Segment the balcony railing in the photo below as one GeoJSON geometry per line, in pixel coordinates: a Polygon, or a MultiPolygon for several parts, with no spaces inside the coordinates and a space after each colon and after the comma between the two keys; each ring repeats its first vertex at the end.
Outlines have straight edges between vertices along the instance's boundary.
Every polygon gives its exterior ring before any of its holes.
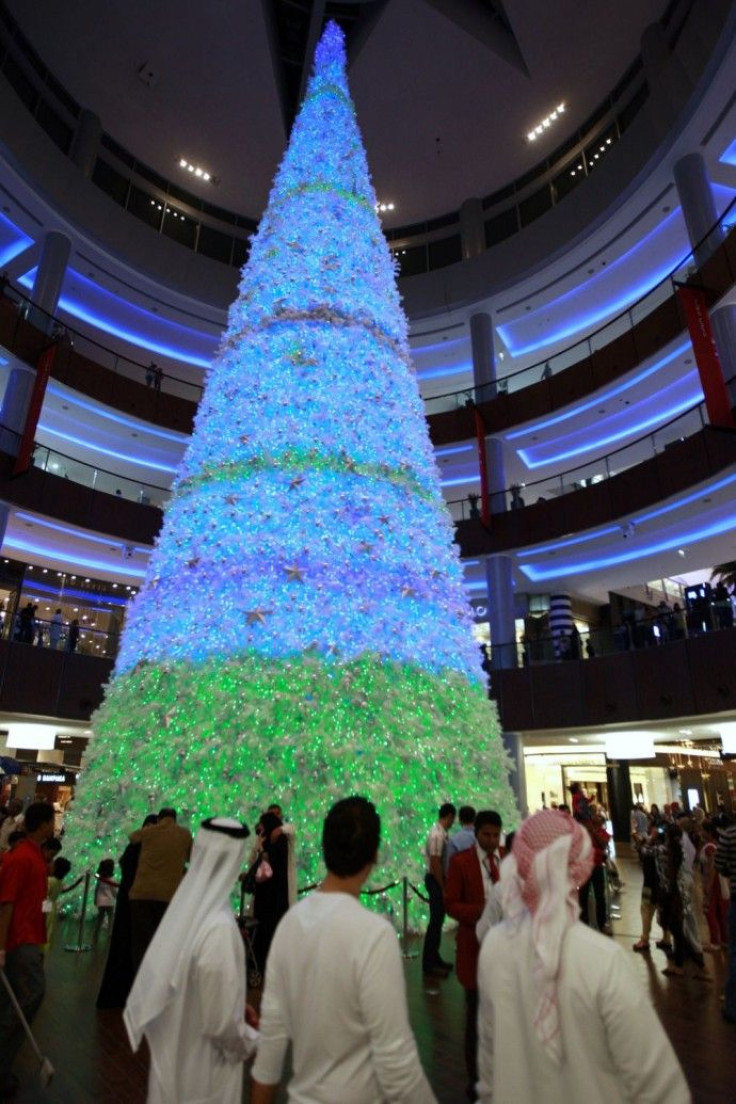
{"type": "Polygon", "coordinates": [[[36,618],[26,619],[18,612],[13,618],[3,612],[0,622],[0,637],[18,644],[112,660],[116,657],[120,639],[120,631],[113,632],[100,629],[88,623],[86,617],[80,618],[75,627],[69,619],[59,624],[50,619],[36,618]]]}
{"type": "MultiPolygon", "coordinates": [[[[490,496],[492,512],[519,509],[585,489],[611,479],[635,466],[661,454],[672,446],[693,436],[709,425],[705,401],[702,400],[655,430],[611,452],[552,476],[513,485],[490,496]]],[[[471,494],[462,499],[449,501],[447,505],[454,521],[480,520],[479,495],[471,494]]]]}
{"type": "MultiPolygon", "coordinates": [[[[55,316],[41,311],[23,291],[5,282],[2,288],[6,299],[0,298],[0,338],[10,351],[33,362],[50,339],[60,344],[53,375],[63,380],[68,374],[71,386],[79,385],[100,367],[114,374],[110,386],[102,387],[101,376],[88,382],[85,392],[114,405],[116,394],[115,378],[120,380],[119,389],[122,394],[130,381],[147,387],[150,409],[141,410],[141,417],[157,417],[170,412],[165,396],[175,396],[184,402],[177,416],[182,423],[191,418],[186,403],[198,404],[203,386],[158,368],[155,362],[128,357],[96,340],[55,316]]],[[[597,353],[629,336],[636,347],[636,326],[670,301],[677,316],[674,331],[681,332],[683,325],[673,295],[674,281],[683,282],[701,275],[695,264],[695,255],[704,266],[703,255],[713,258],[724,234],[730,231],[736,216],[736,202],[734,198],[705,237],[653,288],[628,308],[590,335],[545,360],[505,376],[481,388],[467,388],[426,399],[425,410],[427,417],[484,403],[538,385],[550,391],[546,400],[537,404],[542,411],[561,405],[559,376],[567,369],[584,363],[597,353]]],[[[724,277],[733,284],[736,280],[736,266],[728,249],[723,257],[724,277]]]]}
{"type": "Polygon", "coordinates": [[[711,600],[685,609],[685,602],[650,612],[637,619],[633,612],[614,627],[594,628],[572,634],[542,635],[490,646],[491,657],[487,667],[492,687],[495,667],[506,669],[580,660],[589,660],[604,656],[659,647],[678,640],[692,639],[705,634],[734,629],[734,609],[730,597],[717,599],[714,591],[711,600]]]}
{"type": "MultiPolygon", "coordinates": [[[[731,232],[736,219],[736,198],[729,203],[716,223],[696,246],[688,251],[658,283],[633,304],[589,335],[560,351],[524,368],[507,374],[479,388],[471,387],[425,399],[425,412],[427,416],[482,403],[517,392],[536,384],[544,384],[552,390],[554,386],[553,381],[561,372],[591,358],[595,353],[611,345],[626,335],[632,335],[639,324],[675,295],[675,283],[685,283],[699,275],[699,270],[716,251],[724,238],[731,232]]],[[[732,281],[736,281],[736,271],[730,273],[732,281]]]]}
{"type": "MultiPolygon", "coordinates": [[[[125,477],[105,469],[85,463],[44,445],[35,444],[33,454],[33,466],[45,472],[81,485],[102,493],[125,499],[143,505],[161,508],[170,495],[169,488],[160,486],[125,477]]],[[[0,427],[0,432],[4,435],[11,432],[0,427]]]]}

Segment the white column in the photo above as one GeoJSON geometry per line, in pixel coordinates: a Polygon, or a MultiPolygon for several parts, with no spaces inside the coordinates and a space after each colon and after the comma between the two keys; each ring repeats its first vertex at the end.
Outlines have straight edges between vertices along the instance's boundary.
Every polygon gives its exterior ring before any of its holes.
{"type": "MultiPolygon", "coordinates": [[[[497,668],[516,666],[515,631],[513,582],[513,565],[511,557],[505,554],[495,554],[485,558],[485,567],[490,628],[492,665],[497,668]]],[[[470,329],[476,399],[479,403],[494,398],[497,391],[492,319],[488,312],[477,312],[470,317],[470,329]]],[[[485,447],[491,517],[506,510],[505,471],[502,439],[489,436],[485,438],[485,447]]]]}

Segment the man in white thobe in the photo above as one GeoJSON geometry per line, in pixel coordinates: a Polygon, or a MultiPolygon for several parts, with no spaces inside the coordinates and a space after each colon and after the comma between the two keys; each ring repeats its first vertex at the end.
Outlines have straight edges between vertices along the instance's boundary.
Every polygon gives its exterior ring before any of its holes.
{"type": "Polygon", "coordinates": [[[500,866],[504,921],[487,932],[481,948],[478,971],[480,998],[479,1033],[479,1100],[485,1104],[517,1104],[521,1101],[543,1101],[547,1104],[689,1104],[691,1096],[681,1068],[642,983],[630,967],[625,952],[611,940],[583,925],[578,918],[577,887],[588,879],[593,864],[591,838],[572,817],[554,810],[545,810],[526,820],[515,836],[512,855],[500,866]]]}
{"type": "Polygon", "coordinates": [[[230,818],[216,818],[204,821],[194,843],[189,869],[177,890],[145,954],[126,1005],[124,1018],[132,1048],[137,1051],[144,1034],[149,1044],[151,1060],[147,1104],[241,1104],[243,1064],[255,1051],[259,1034],[246,1021],[246,973],[242,940],[229,899],[243,861],[247,827],[230,818]]]}
{"type": "Polygon", "coordinates": [[[409,1025],[403,971],[396,934],[387,921],[360,905],[359,894],[375,863],[380,839],[380,820],[372,804],[363,797],[351,797],[337,803],[328,814],[323,827],[323,853],[328,872],[319,889],[290,909],[280,922],[269,953],[261,1015],[261,1042],[253,1069],[252,1104],[273,1104],[290,1043],[293,1069],[287,1097],[294,1104],[437,1104],[418,1059],[416,1045],[409,1025]]]}

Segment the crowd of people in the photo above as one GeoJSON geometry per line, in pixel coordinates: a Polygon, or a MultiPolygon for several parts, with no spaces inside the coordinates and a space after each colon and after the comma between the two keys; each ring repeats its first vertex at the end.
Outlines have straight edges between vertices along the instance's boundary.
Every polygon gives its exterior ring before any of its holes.
{"type": "Polygon", "coordinates": [[[13,638],[16,642],[46,646],[54,650],[62,649],[69,652],[76,651],[79,643],[80,625],[78,617],[71,619],[68,623],[64,622],[61,608],[57,608],[49,620],[38,618],[38,605],[30,601],[16,614],[13,638]]]}
{"type": "MultiPolygon", "coordinates": [[[[723,811],[708,819],[703,809],[696,805],[689,814],[681,810],[677,801],[660,808],[654,803],[647,812],[640,802],[634,807],[631,817],[632,840],[640,859],[643,875],[641,903],[642,933],[633,950],[647,955],[651,948],[651,930],[655,916],[662,930],[656,946],[666,952],[669,962],[664,971],[668,976],[676,977],[684,975],[686,962],[694,963],[696,976],[705,976],[704,952],[716,954],[722,951],[736,955],[733,936],[729,937],[729,907],[733,886],[729,881],[728,850],[731,837],[728,816],[723,811]]],[[[736,998],[736,993],[724,1005],[724,1017],[736,1023],[736,998]]]]}
{"type": "MultiPolygon", "coordinates": [[[[132,833],[120,861],[101,859],[95,884],[96,935],[113,920],[98,1007],[121,1009],[133,1049],[146,1037],[150,1053],[149,1104],[240,1104],[244,1063],[252,1058],[251,1104],[273,1104],[291,1046],[290,1101],[431,1104],[435,1100],[411,1032],[398,942],[390,922],[360,904],[360,895],[378,858],[381,819],[369,799],[352,796],[334,805],[323,822],[322,847],[326,873],[317,889],[296,902],[295,831],[276,804],[261,814],[249,853],[247,826],[233,818],[209,818],[193,838],[166,806],[132,833]],[[230,899],[237,883],[253,900],[252,956],[265,979],[259,1013],[248,1003],[243,933],[230,899]]],[[[670,1043],[622,948],[612,940],[596,891],[609,846],[604,816],[578,783],[572,783],[569,806],[537,812],[504,838],[502,818],[493,810],[443,803],[425,844],[425,884],[430,913],[421,962],[428,985],[439,985],[454,970],[465,993],[465,1056],[468,1099],[504,1104],[543,1097],[559,1104],[640,1100],[679,1104],[691,1096],[670,1043]],[[440,955],[445,914],[457,922],[455,961],[440,955]],[[588,910],[591,891],[595,898],[594,921],[588,910]]],[[[670,976],[680,976],[689,958],[702,970],[704,952],[729,951],[723,1018],[736,1024],[736,825],[694,811],[686,816],[675,805],[632,811],[632,839],[643,863],[642,935],[633,950],[647,954],[654,915],[664,929],[658,945],[671,952],[670,976]],[[710,942],[698,940],[698,908],[709,926],[710,942]]],[[[35,801],[26,808],[10,803],[0,826],[0,963],[30,1022],[44,998],[44,957],[52,938],[56,905],[70,867],[54,834],[54,806],[35,801]]],[[[24,1035],[6,992],[0,990],[0,1099],[10,1099],[18,1088],[11,1069],[24,1035]]]]}

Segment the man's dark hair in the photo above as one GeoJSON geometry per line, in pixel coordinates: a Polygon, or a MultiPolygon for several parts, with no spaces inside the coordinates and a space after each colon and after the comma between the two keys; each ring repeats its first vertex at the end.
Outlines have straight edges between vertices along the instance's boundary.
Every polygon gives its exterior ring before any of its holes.
{"type": "Polygon", "coordinates": [[[476,833],[481,828],[488,824],[502,829],[502,818],[497,812],[490,810],[482,810],[476,814],[474,825],[476,833]]]}
{"type": "Polygon", "coordinates": [[[71,870],[71,862],[66,858],[61,856],[54,859],[53,873],[56,878],[61,879],[65,877],[71,870]]]}
{"type": "Polygon", "coordinates": [[[160,821],[163,818],[171,818],[176,820],[177,816],[176,810],[172,807],[164,807],[159,810],[158,817],[160,821]]]}
{"type": "Polygon", "coordinates": [[[52,805],[45,802],[33,802],[26,809],[24,821],[27,834],[32,834],[42,826],[54,820],[54,810],[52,805]]]}
{"type": "Polygon", "coordinates": [[[51,857],[58,854],[62,849],[62,844],[60,840],[52,836],[42,844],[42,850],[45,852],[51,857]]]}
{"type": "Polygon", "coordinates": [[[447,802],[440,806],[438,814],[438,819],[442,819],[450,814],[454,815],[456,812],[456,808],[454,804],[447,802]]]}
{"type": "Polygon", "coordinates": [[[325,864],[329,872],[343,878],[355,875],[367,865],[375,860],[380,841],[380,818],[373,804],[362,796],[353,796],[336,803],[330,810],[324,822],[322,837],[322,847],[325,864]]]}
{"type": "Polygon", "coordinates": [[[468,805],[459,807],[458,818],[461,825],[468,825],[473,826],[476,814],[476,810],[472,807],[468,805]]]}

